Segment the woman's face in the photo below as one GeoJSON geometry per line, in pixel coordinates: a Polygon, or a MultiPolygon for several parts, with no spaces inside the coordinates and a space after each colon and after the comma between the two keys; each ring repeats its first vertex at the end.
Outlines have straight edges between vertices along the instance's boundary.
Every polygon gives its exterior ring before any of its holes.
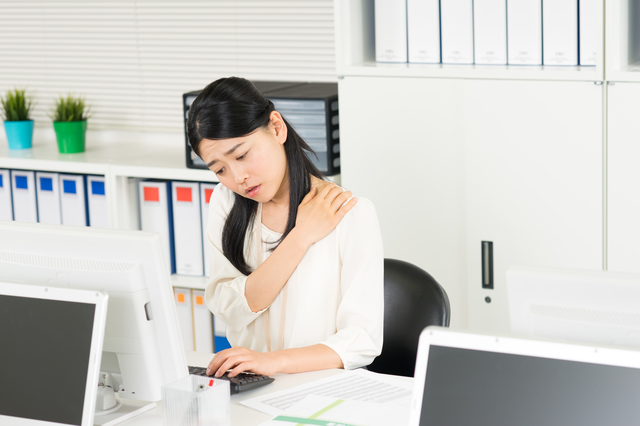
{"type": "Polygon", "coordinates": [[[241,196],[263,203],[281,198],[288,203],[288,182],[287,163],[284,145],[286,139],[287,129],[279,113],[274,110],[271,115],[268,128],[261,128],[248,135],[236,138],[217,140],[203,139],[200,145],[201,157],[223,185],[241,196]]]}

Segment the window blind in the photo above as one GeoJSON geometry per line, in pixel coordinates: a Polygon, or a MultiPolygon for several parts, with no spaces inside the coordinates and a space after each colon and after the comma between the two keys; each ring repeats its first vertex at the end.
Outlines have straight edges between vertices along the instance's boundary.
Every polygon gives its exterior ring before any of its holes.
{"type": "Polygon", "coordinates": [[[182,93],[200,89],[217,78],[234,75],[256,80],[297,81],[336,81],[333,12],[333,0],[303,1],[296,0],[264,1],[102,1],[84,0],[62,1],[53,0],[41,1],[0,1],[0,92],[4,96],[9,89],[24,88],[35,97],[37,104],[33,116],[38,126],[51,126],[49,115],[57,96],[70,94],[85,96],[92,113],[88,128],[164,131],[182,130],[182,93]]]}

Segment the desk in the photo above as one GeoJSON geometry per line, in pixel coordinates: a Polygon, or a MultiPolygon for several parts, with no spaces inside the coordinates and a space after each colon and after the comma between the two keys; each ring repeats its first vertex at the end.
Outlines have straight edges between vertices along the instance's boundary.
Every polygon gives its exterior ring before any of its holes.
{"type": "MultiPolygon", "coordinates": [[[[253,398],[261,395],[286,389],[306,383],[341,373],[344,370],[336,369],[294,374],[278,374],[273,376],[276,380],[270,384],[256,389],[231,396],[231,426],[247,426],[258,425],[270,419],[273,416],[252,409],[240,404],[240,401],[253,398]]],[[[121,424],[124,426],[161,426],[164,422],[161,402],[157,402],[159,406],[150,411],[130,420],[121,424]]],[[[207,366],[213,355],[205,353],[187,352],[187,360],[189,365],[202,367],[207,366]]],[[[404,379],[412,381],[412,377],[404,379]]]]}

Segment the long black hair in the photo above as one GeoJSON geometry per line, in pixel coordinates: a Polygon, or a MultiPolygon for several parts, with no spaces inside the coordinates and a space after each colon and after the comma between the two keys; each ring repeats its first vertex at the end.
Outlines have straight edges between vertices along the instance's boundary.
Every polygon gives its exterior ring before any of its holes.
{"type": "MultiPolygon", "coordinates": [[[[247,135],[260,128],[267,128],[270,122],[270,115],[275,109],[273,103],[268,99],[248,80],[236,77],[217,79],[207,86],[196,98],[190,108],[187,126],[187,131],[190,144],[195,153],[200,155],[199,145],[203,139],[214,140],[235,138],[247,135]]],[[[311,175],[324,180],[324,176],[311,162],[304,151],[316,155],[309,146],[295,131],[283,117],[287,130],[287,137],[284,145],[286,155],[290,190],[288,220],[284,234],[278,242],[282,241],[295,226],[298,207],[304,197],[311,190],[311,175]]],[[[235,194],[235,201],[223,227],[222,240],[223,253],[232,264],[244,275],[248,275],[252,272],[244,256],[244,244],[246,234],[257,213],[258,202],[235,194]]]]}

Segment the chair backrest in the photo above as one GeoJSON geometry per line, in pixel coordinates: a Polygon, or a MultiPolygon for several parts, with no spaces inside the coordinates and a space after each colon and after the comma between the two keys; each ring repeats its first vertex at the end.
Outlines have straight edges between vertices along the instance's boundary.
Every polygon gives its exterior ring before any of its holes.
{"type": "Polygon", "coordinates": [[[433,277],[422,269],[408,262],[386,258],[384,262],[384,340],[382,352],[367,369],[381,373],[399,375],[412,377],[414,373],[419,335],[426,326],[435,325],[448,327],[450,319],[450,307],[448,297],[445,291],[433,277]]]}

